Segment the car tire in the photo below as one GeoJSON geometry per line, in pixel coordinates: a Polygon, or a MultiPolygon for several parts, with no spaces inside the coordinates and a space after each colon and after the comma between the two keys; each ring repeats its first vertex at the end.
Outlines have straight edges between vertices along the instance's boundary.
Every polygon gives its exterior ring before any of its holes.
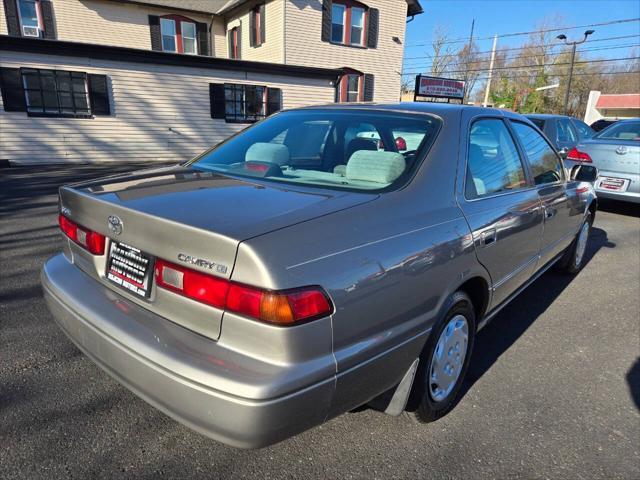
{"type": "Polygon", "coordinates": [[[473,304],[468,295],[461,291],[457,291],[449,298],[447,312],[441,320],[435,325],[421,354],[414,382],[405,413],[409,418],[420,423],[430,423],[446,415],[455,404],[467,371],[473,349],[476,329],[476,318],[473,304]],[[447,383],[454,376],[446,374],[452,371],[451,366],[456,379],[447,383]],[[465,349],[460,348],[466,332],[465,349]],[[457,361],[462,352],[464,356],[457,361]],[[456,351],[456,344],[460,345],[456,351]]]}
{"type": "Polygon", "coordinates": [[[589,237],[593,221],[593,217],[590,211],[588,212],[575,238],[565,252],[558,264],[558,268],[562,273],[571,274],[576,274],[581,270],[585,262],[585,256],[588,244],[589,237]]]}

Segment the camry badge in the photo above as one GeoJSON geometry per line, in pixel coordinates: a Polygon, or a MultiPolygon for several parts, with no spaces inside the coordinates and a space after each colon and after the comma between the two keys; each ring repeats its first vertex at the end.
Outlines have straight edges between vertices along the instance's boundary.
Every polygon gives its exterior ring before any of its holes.
{"type": "Polygon", "coordinates": [[[627,152],[628,154],[628,148],[625,146],[621,146],[616,149],[616,153],[620,155],[625,155],[627,152]]]}
{"type": "Polygon", "coordinates": [[[179,253],[177,257],[180,262],[192,264],[202,268],[213,270],[217,272],[225,275],[228,269],[225,265],[218,264],[209,260],[195,257],[194,256],[182,253],[179,253]]]}
{"type": "Polygon", "coordinates": [[[123,229],[123,223],[119,217],[114,215],[112,215],[108,217],[108,227],[111,233],[115,235],[119,235],[122,233],[123,229]]]}

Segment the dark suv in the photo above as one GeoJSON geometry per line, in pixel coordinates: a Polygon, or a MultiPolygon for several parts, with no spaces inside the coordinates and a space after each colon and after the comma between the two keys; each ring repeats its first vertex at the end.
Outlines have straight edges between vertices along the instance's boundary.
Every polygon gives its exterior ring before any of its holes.
{"type": "Polygon", "coordinates": [[[587,124],[575,118],[569,116],[542,114],[525,115],[530,120],[543,132],[561,154],[565,154],[579,142],[596,134],[587,124]]]}

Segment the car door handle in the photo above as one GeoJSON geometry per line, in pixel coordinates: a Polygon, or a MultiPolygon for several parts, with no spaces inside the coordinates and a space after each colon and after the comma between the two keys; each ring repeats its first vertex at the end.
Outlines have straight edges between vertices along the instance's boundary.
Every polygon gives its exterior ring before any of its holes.
{"type": "Polygon", "coordinates": [[[488,246],[496,242],[497,238],[496,233],[496,229],[489,229],[491,230],[484,231],[481,235],[481,244],[484,246],[488,246]]]}

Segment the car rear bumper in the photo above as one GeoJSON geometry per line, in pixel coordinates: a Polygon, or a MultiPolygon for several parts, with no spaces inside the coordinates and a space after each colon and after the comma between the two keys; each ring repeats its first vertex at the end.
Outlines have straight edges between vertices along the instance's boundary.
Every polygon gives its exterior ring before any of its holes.
{"type": "Polygon", "coordinates": [[[240,448],[259,448],[282,440],[321,423],[326,420],[335,386],[335,376],[275,398],[249,398],[244,394],[252,389],[243,388],[242,382],[266,382],[286,375],[286,367],[237,359],[238,353],[230,351],[212,341],[133,304],[85,275],[61,254],[48,260],[42,269],[42,282],[46,301],[56,322],[69,338],[90,358],[114,378],[150,404],[187,426],[221,442],[240,448]]]}

